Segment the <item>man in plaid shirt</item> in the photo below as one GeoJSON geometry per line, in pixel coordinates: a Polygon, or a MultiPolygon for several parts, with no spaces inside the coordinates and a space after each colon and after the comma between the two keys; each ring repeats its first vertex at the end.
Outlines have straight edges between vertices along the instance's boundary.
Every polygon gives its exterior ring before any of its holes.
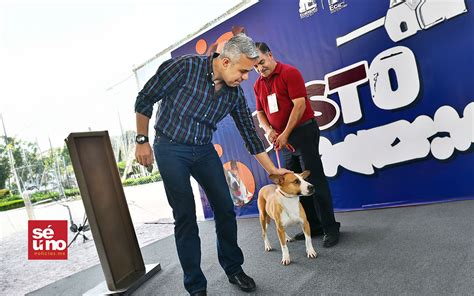
{"type": "Polygon", "coordinates": [[[206,295],[207,282],[200,266],[201,256],[200,241],[196,219],[194,198],[190,182],[190,175],[194,177],[205,191],[214,212],[216,226],[218,259],[230,282],[239,286],[243,291],[250,292],[256,289],[255,281],[244,273],[241,266],[244,260],[242,252],[237,243],[237,227],[233,203],[230,198],[222,164],[211,141],[218,122],[230,113],[249,151],[269,174],[283,174],[289,170],[276,168],[265,151],[263,144],[257,135],[240,83],[248,78],[248,74],[257,62],[258,53],[252,40],[243,34],[237,34],[226,43],[221,53],[210,56],[188,55],[165,61],[139,94],[135,105],[137,129],[136,159],[141,164],[149,167],[153,162],[153,152],[164,183],[168,201],[173,210],[175,222],[175,237],[178,254],[184,274],[184,286],[191,295],[206,295]],[[159,104],[154,128],[156,135],[152,150],[148,140],[148,127],[155,103],[159,104]]]}

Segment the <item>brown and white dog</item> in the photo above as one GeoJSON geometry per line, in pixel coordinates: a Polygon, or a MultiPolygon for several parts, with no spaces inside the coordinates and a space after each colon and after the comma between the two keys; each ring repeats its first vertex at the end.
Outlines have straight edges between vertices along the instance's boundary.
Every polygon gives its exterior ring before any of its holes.
{"type": "Polygon", "coordinates": [[[299,201],[299,196],[308,196],[314,194],[314,186],[304,180],[311,173],[305,170],[302,174],[288,173],[281,175],[270,175],[270,179],[276,184],[265,185],[259,192],[258,201],[259,214],[263,238],[265,246],[265,251],[271,251],[272,248],[267,237],[267,230],[271,217],[275,222],[276,228],[282,251],[282,257],[281,264],[288,265],[291,261],[287,245],[286,243],[292,239],[286,233],[286,227],[290,225],[301,224],[305,236],[306,252],[308,258],[316,258],[317,254],[313,247],[310,234],[310,227],[303,208],[299,201]]]}

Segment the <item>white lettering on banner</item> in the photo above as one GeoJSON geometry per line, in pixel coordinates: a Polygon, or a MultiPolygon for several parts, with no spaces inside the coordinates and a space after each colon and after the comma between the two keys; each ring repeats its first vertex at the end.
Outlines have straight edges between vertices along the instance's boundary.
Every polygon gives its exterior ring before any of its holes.
{"type": "Polygon", "coordinates": [[[470,102],[465,108],[461,119],[451,106],[443,106],[438,109],[432,119],[425,115],[418,116],[412,123],[402,120],[367,130],[358,131],[356,135],[351,133],[345,137],[344,141],[333,145],[327,138],[321,136],[319,146],[325,174],[330,177],[336,176],[339,165],[351,171],[367,175],[374,174],[374,166],[379,169],[389,165],[427,157],[430,152],[437,159],[444,160],[450,157],[455,150],[462,151],[468,150],[474,141],[474,102],[470,102]]]}
{"type": "Polygon", "coordinates": [[[343,122],[347,124],[355,122],[362,118],[362,111],[357,87],[364,84],[370,80],[370,87],[373,101],[376,106],[385,110],[391,110],[404,107],[414,102],[418,95],[420,90],[420,81],[415,57],[413,53],[409,48],[401,46],[397,46],[379,53],[373,60],[369,68],[367,61],[361,61],[348,66],[325,75],[325,97],[332,94],[337,93],[339,97],[343,122]],[[389,74],[390,70],[395,74],[394,79],[396,79],[396,87],[393,86],[389,74]]]}
{"type": "Polygon", "coordinates": [[[370,66],[369,71],[370,86],[373,100],[375,105],[381,109],[387,110],[391,110],[403,107],[412,103],[418,96],[420,89],[420,84],[418,71],[414,54],[408,47],[398,46],[386,50],[377,55],[373,60],[370,66]],[[392,68],[395,73],[398,87],[394,90],[389,77],[389,72],[392,68]]]}

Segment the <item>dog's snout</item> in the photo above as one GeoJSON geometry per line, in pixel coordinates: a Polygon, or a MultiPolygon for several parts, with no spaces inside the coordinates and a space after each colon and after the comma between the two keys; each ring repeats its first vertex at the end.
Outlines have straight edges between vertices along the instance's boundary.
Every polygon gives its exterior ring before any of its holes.
{"type": "Polygon", "coordinates": [[[310,193],[310,194],[314,193],[315,189],[314,190],[314,185],[310,185],[312,184],[308,185],[308,190],[310,193]]]}

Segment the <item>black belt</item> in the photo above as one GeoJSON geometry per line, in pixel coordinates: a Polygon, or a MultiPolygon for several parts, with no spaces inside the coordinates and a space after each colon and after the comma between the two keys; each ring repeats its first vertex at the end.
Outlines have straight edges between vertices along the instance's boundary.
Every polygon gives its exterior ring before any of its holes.
{"type": "Polygon", "coordinates": [[[306,126],[307,125],[314,123],[316,123],[315,119],[313,118],[311,119],[310,119],[302,123],[302,124],[297,127],[297,128],[306,126]]]}
{"type": "Polygon", "coordinates": [[[155,129],[155,137],[158,138],[162,138],[171,143],[175,142],[176,144],[177,142],[173,140],[160,131],[161,130],[155,129]]]}

